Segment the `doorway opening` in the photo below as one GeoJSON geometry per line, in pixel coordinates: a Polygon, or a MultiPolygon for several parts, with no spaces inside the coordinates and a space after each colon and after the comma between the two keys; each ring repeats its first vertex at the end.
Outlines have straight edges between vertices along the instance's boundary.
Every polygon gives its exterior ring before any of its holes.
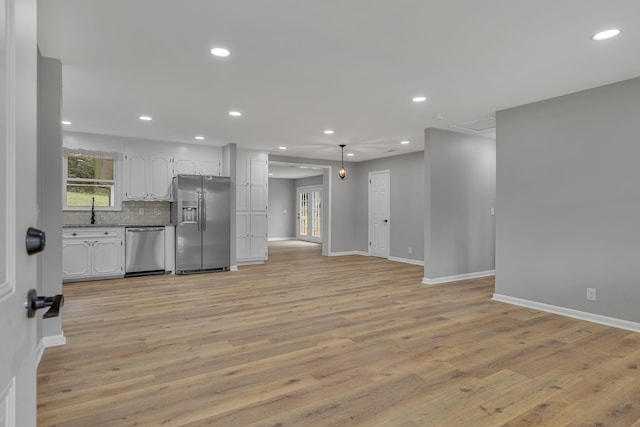
{"type": "Polygon", "coordinates": [[[270,184],[269,199],[269,240],[299,239],[299,197],[297,189],[307,187],[318,187],[320,195],[307,195],[307,208],[311,210],[311,217],[307,211],[306,217],[308,230],[306,235],[302,235],[302,240],[321,244],[323,256],[328,256],[331,252],[331,202],[332,166],[306,159],[304,163],[299,163],[300,159],[296,159],[278,156],[270,156],[269,165],[269,179],[278,183],[282,191],[275,191],[275,187],[270,184]],[[279,199],[290,197],[283,193],[291,194],[288,206],[278,205],[279,199]],[[282,230],[285,221],[290,221],[290,234],[282,230]],[[284,190],[288,185],[290,190],[284,190]],[[273,215],[270,213],[273,206],[273,215]]]}

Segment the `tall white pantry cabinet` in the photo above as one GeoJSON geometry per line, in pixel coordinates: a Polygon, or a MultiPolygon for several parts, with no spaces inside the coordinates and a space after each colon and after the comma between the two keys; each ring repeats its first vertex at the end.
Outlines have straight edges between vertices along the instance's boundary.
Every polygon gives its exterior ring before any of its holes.
{"type": "Polygon", "coordinates": [[[268,153],[259,151],[247,150],[237,150],[236,186],[236,228],[237,247],[236,259],[239,264],[258,262],[262,262],[268,258],[267,239],[268,178],[268,153]]]}

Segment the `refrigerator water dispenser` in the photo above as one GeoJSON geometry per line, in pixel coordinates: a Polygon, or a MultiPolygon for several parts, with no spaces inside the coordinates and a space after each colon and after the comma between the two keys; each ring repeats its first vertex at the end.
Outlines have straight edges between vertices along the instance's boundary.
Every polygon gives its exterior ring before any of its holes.
{"type": "Polygon", "coordinates": [[[193,223],[197,222],[197,208],[195,207],[183,207],[182,210],[182,221],[180,222],[187,223],[193,223]]]}

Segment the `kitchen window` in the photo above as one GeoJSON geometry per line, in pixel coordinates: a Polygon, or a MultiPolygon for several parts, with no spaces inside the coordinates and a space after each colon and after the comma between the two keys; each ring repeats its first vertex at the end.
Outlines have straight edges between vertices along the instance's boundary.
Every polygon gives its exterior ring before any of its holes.
{"type": "Polygon", "coordinates": [[[117,179],[118,155],[111,153],[66,150],[64,158],[65,183],[64,200],[64,209],[75,210],[83,210],[90,209],[93,204],[97,210],[113,210],[120,209],[119,205],[120,201],[116,191],[117,187],[117,179]]]}

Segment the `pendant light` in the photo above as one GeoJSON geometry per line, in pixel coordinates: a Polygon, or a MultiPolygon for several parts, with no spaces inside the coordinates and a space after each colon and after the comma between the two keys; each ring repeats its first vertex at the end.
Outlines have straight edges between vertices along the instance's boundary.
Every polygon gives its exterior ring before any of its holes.
{"type": "Polygon", "coordinates": [[[346,177],[346,169],[344,166],[344,150],[345,144],[341,144],[339,145],[341,148],[342,152],[341,163],[341,167],[338,172],[338,175],[340,179],[344,180],[346,177]]]}

